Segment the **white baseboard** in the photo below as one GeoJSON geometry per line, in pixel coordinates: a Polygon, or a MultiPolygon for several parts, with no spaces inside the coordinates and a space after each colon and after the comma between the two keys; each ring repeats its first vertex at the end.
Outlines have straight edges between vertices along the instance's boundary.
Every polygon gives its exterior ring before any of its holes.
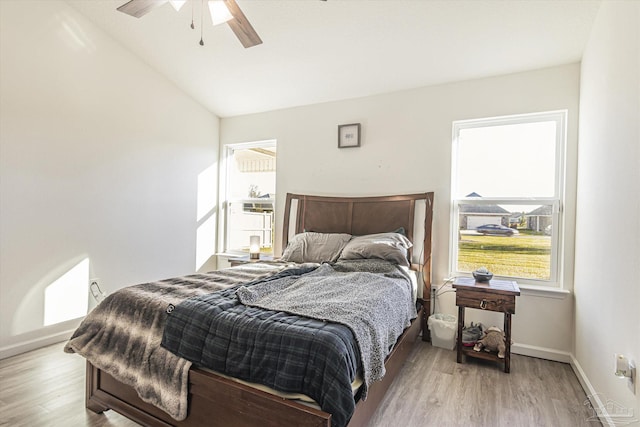
{"type": "Polygon", "coordinates": [[[76,328],[64,331],[31,340],[0,348],[0,360],[20,354],[33,350],[64,341],[70,338],[75,329],[76,328]]]}
{"type": "Polygon", "coordinates": [[[515,343],[511,347],[511,352],[515,354],[555,361],[570,364],[572,361],[573,357],[570,353],[548,348],[515,343]]]}
{"type": "Polygon", "coordinates": [[[597,417],[603,426],[614,427],[617,425],[610,416],[606,406],[590,382],[586,374],[575,357],[572,354],[570,364],[590,402],[595,413],[599,415],[597,417]]]}

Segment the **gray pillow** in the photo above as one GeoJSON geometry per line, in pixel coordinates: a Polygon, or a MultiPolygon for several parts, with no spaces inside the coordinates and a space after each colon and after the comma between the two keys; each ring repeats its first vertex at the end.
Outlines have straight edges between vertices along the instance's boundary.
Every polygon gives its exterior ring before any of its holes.
{"type": "Polygon", "coordinates": [[[319,263],[336,261],[339,257],[341,252],[352,236],[344,233],[327,233],[306,232],[295,235],[292,239],[285,250],[281,259],[283,261],[288,261],[300,263],[311,262],[315,262],[319,263]]]}
{"type": "Polygon", "coordinates": [[[408,256],[408,249],[412,247],[412,243],[404,235],[397,233],[380,233],[375,234],[360,236],[352,238],[344,248],[340,256],[340,260],[374,258],[386,260],[395,264],[409,267],[408,256]]]}

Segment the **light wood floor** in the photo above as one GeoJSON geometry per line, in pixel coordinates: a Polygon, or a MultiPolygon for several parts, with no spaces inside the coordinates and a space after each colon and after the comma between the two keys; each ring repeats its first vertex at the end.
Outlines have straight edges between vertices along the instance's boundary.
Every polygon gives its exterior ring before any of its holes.
{"type": "MultiPolygon", "coordinates": [[[[465,364],[455,363],[455,352],[433,347],[428,343],[417,342],[399,377],[393,384],[369,427],[458,426],[559,426],[598,426],[599,423],[587,420],[591,415],[588,405],[584,405],[586,397],[569,365],[516,355],[512,356],[511,373],[505,375],[497,365],[479,360],[470,360],[465,364]]],[[[61,343],[0,361],[0,426],[59,426],[70,427],[137,426],[137,424],[112,411],[96,414],[84,408],[84,386],[85,360],[79,356],[63,353],[61,343]]]]}

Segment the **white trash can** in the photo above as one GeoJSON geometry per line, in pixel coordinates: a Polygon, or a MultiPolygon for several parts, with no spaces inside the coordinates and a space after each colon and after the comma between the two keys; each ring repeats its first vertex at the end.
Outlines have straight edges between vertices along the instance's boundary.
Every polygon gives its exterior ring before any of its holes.
{"type": "Polygon", "coordinates": [[[432,345],[449,350],[453,350],[455,348],[457,327],[457,319],[455,316],[439,313],[435,313],[429,317],[427,322],[431,335],[432,345]]]}

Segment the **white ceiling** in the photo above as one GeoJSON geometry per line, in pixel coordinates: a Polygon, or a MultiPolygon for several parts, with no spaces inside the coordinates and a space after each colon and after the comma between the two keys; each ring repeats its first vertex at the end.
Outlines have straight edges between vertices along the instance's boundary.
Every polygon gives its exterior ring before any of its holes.
{"type": "Polygon", "coordinates": [[[201,0],[186,4],[178,14],[168,3],[138,20],[115,10],[127,0],[66,0],[69,4],[215,114],[226,117],[383,93],[436,84],[498,75],[576,62],[581,58],[600,0],[330,0],[236,0],[263,41],[262,45],[244,49],[227,24],[212,27],[208,13],[204,17],[204,46],[199,46],[201,0]],[[189,28],[194,6],[196,30],[189,28]]]}

